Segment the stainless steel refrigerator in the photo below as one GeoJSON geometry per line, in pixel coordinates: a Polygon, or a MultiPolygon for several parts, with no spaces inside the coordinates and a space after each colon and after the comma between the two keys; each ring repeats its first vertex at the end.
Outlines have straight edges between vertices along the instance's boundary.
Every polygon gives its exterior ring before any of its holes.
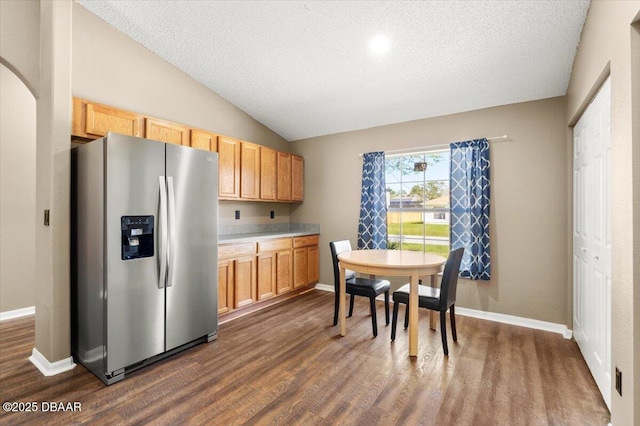
{"type": "Polygon", "coordinates": [[[72,355],[108,385],[123,379],[129,372],[196,344],[216,338],[218,325],[218,270],[217,266],[218,228],[218,153],[111,133],[105,137],[72,149],[72,292],[72,355]]]}

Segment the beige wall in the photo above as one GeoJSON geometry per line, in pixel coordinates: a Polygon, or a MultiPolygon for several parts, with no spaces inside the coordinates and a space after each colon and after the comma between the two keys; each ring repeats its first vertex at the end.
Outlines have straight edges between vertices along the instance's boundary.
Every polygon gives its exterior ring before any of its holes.
{"type": "Polygon", "coordinates": [[[459,285],[457,305],[464,307],[564,324],[567,320],[567,288],[568,274],[566,262],[567,244],[567,189],[565,133],[566,126],[564,97],[511,105],[321,137],[293,142],[295,150],[305,157],[306,198],[304,204],[292,208],[291,222],[316,222],[321,224],[321,267],[320,282],[327,284],[334,283],[328,242],[347,237],[355,247],[357,239],[362,160],[357,154],[368,151],[418,147],[507,134],[512,141],[491,143],[491,216],[492,278],[490,282],[462,280],[459,285]]]}
{"type": "MultiPolygon", "coordinates": [[[[71,1],[29,1],[0,1],[0,59],[22,79],[36,97],[35,153],[31,161],[35,162],[34,188],[35,192],[35,219],[30,223],[35,234],[34,254],[32,259],[25,259],[25,263],[34,265],[35,308],[35,348],[50,362],[60,361],[70,356],[69,261],[69,179],[70,172],[69,145],[71,81],[71,13],[73,5],[71,1]],[[42,220],[44,210],[50,210],[50,226],[44,226],[42,220]]],[[[8,291],[17,295],[21,290],[12,286],[8,291]]]]}
{"type": "Polygon", "coordinates": [[[249,225],[269,225],[289,223],[289,210],[290,208],[288,203],[271,203],[255,202],[233,201],[220,201],[219,206],[219,226],[249,225]],[[240,219],[235,219],[235,211],[240,210],[240,219]],[[270,218],[270,211],[274,211],[274,219],[270,218]]]}
{"type": "Polygon", "coordinates": [[[268,146],[284,151],[290,151],[289,143],[285,140],[215,93],[195,81],[179,70],[128,37],[124,35],[79,5],[74,3],[73,16],[73,95],[109,105],[203,129],[268,146]]]}
{"type": "MultiPolygon", "coordinates": [[[[513,142],[492,144],[493,183],[492,230],[494,277],[491,282],[463,282],[460,287],[459,305],[561,323],[569,321],[568,223],[569,194],[566,124],[575,122],[608,68],[612,78],[613,203],[614,209],[613,361],[625,374],[623,398],[614,393],[612,419],[614,424],[640,424],[640,393],[633,385],[640,382],[640,324],[640,290],[632,284],[640,281],[640,169],[639,136],[638,65],[639,37],[629,25],[640,8],[639,1],[592,2],[571,77],[566,106],[561,98],[483,110],[354,132],[295,142],[294,150],[306,157],[306,203],[292,207],[292,221],[321,223],[321,283],[332,283],[328,241],[345,237],[356,241],[361,162],[358,152],[420,146],[508,133],[513,142]]],[[[89,13],[80,6],[73,3],[73,95],[245,139],[287,151],[286,141],[89,13]]],[[[0,59],[17,73],[36,94],[41,90],[38,74],[40,30],[40,2],[0,1],[0,59]]],[[[68,283],[64,282],[68,253],[57,254],[50,234],[36,245],[45,253],[42,269],[43,310],[53,310],[36,323],[36,333],[47,334],[42,351],[52,362],[68,355],[68,314],[64,300],[68,298],[68,283]]],[[[52,139],[59,140],[60,117],[68,113],[55,105],[62,97],[54,95],[41,110],[57,123],[50,126],[56,134],[47,141],[39,134],[38,148],[51,143],[40,155],[44,163],[38,178],[40,206],[55,205],[62,213],[53,240],[65,233],[64,216],[66,198],[55,195],[64,187],[66,154],[52,139]]],[[[59,58],[54,58],[46,66],[51,72],[59,58]]],[[[232,211],[237,203],[227,203],[227,210],[232,211]]],[[[259,206],[257,216],[266,209],[259,206]]],[[[71,28],[71,23],[56,23],[71,28]]]]}
{"type": "Polygon", "coordinates": [[[612,425],[640,424],[640,322],[640,218],[640,38],[638,25],[632,28],[631,23],[640,17],[640,1],[593,1],[590,7],[580,41],[567,94],[567,123],[573,125],[609,73],[611,82],[612,197],[612,338],[612,372],[616,366],[623,372],[623,388],[622,397],[612,388],[612,425]]]}
{"type": "Polygon", "coordinates": [[[38,96],[39,88],[40,16],[40,0],[1,0],[0,5],[0,61],[15,73],[27,86],[34,96],[38,96]]]}
{"type": "MultiPolygon", "coordinates": [[[[73,15],[73,83],[72,91],[74,96],[195,127],[271,147],[283,151],[290,151],[291,147],[287,141],[215,93],[201,85],[176,68],[106,23],[78,4],[74,4],[73,15]]],[[[220,225],[231,225],[253,223],[289,223],[288,204],[280,204],[270,207],[264,204],[221,202],[220,207],[220,225]],[[241,210],[241,220],[234,220],[234,210],[241,210]],[[270,210],[276,210],[276,217],[273,221],[269,217],[270,210]]]]}
{"type": "Polygon", "coordinates": [[[40,44],[42,48],[40,58],[40,91],[36,106],[37,127],[36,132],[36,191],[35,252],[36,266],[35,273],[36,291],[35,348],[50,362],[65,360],[70,365],[70,236],[70,149],[69,126],[71,119],[71,23],[72,3],[68,1],[42,1],[40,7],[40,44]],[[50,211],[50,223],[45,227],[43,219],[45,209],[50,211]]]}
{"type": "Polygon", "coordinates": [[[24,83],[7,67],[0,65],[0,244],[0,312],[5,312],[35,305],[35,227],[35,159],[36,137],[36,100],[24,83]]]}

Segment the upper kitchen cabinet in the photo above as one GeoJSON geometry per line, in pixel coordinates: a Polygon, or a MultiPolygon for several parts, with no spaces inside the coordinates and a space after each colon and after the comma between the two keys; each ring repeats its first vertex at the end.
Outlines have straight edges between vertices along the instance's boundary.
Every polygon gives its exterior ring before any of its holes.
{"type": "Polygon", "coordinates": [[[91,139],[96,139],[105,136],[108,132],[112,132],[132,136],[143,137],[143,116],[122,110],[77,98],[73,98],[73,107],[72,136],[91,139]]]}
{"type": "Polygon", "coordinates": [[[215,152],[217,151],[217,135],[199,130],[191,130],[190,146],[194,148],[215,152]]]}
{"type": "Polygon", "coordinates": [[[304,158],[293,154],[291,162],[292,164],[291,192],[292,196],[291,197],[292,201],[297,201],[302,202],[304,197],[304,158]]]}
{"type": "Polygon", "coordinates": [[[241,141],[241,166],[240,170],[241,182],[240,188],[241,192],[240,197],[246,199],[258,199],[260,195],[260,146],[252,143],[241,141]]]}
{"type": "Polygon", "coordinates": [[[145,138],[179,145],[188,146],[190,145],[190,130],[188,127],[162,120],[151,118],[145,118],[145,138]]]}
{"type": "Polygon", "coordinates": [[[273,148],[216,134],[205,130],[196,129],[180,124],[119,109],[78,98],[73,98],[72,139],[79,143],[91,139],[98,139],[110,132],[150,139],[219,153],[219,200],[232,200],[278,202],[302,202],[304,197],[304,158],[290,153],[278,151],[273,148]]]}
{"type": "Polygon", "coordinates": [[[277,201],[289,201],[302,202],[304,197],[304,161],[303,157],[283,152],[277,152],[277,201]]]}
{"type": "Polygon", "coordinates": [[[265,200],[274,201],[276,197],[277,169],[276,162],[276,150],[262,146],[260,148],[260,199],[265,200]]]}
{"type": "Polygon", "coordinates": [[[292,169],[291,154],[282,152],[277,152],[277,200],[282,201],[291,201],[292,190],[291,181],[291,171],[292,169]]]}
{"type": "Polygon", "coordinates": [[[219,198],[228,199],[237,199],[240,195],[240,172],[241,142],[237,140],[219,135],[218,140],[219,168],[219,198]]]}

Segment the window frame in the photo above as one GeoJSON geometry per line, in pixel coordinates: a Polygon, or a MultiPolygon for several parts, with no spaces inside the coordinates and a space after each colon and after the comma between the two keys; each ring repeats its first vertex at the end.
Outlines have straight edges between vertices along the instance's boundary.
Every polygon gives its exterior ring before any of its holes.
{"type": "MultiPolygon", "coordinates": [[[[408,250],[402,246],[407,243],[405,237],[412,234],[405,234],[404,229],[403,213],[422,213],[422,236],[415,236],[422,239],[418,244],[422,245],[424,252],[430,253],[427,250],[429,236],[426,232],[426,227],[428,224],[425,219],[425,214],[430,214],[443,213],[447,222],[443,222],[448,226],[449,233],[446,237],[447,244],[445,246],[448,252],[451,245],[450,229],[451,225],[451,213],[450,200],[448,207],[424,207],[424,199],[421,207],[402,207],[402,195],[399,195],[401,199],[400,202],[400,207],[391,207],[391,197],[389,196],[387,203],[387,213],[400,213],[399,230],[397,241],[390,240],[390,235],[388,231],[387,236],[387,241],[390,246],[394,243],[398,244],[398,249],[403,249],[408,250]]],[[[389,188],[394,185],[398,186],[401,193],[405,184],[413,185],[418,184],[424,188],[428,182],[446,182],[445,193],[442,195],[450,194],[450,170],[446,179],[427,179],[427,173],[424,173],[421,181],[410,179],[404,182],[402,170],[400,170],[400,177],[398,182],[391,183],[387,180],[385,185],[389,188]]],[[[418,156],[447,153],[445,161],[450,162],[450,153],[449,149],[434,149],[432,150],[422,150],[418,151],[385,155],[385,167],[391,158],[418,156]]],[[[389,215],[387,221],[387,229],[390,229],[389,215]]],[[[385,178],[389,176],[385,170],[385,178]]]]}

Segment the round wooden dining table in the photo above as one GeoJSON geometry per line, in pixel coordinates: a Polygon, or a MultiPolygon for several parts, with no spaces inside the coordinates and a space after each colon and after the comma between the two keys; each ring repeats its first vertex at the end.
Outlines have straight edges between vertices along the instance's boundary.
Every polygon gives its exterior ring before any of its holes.
{"type": "MultiPolygon", "coordinates": [[[[437,274],[442,271],[447,258],[432,254],[406,250],[352,250],[338,254],[340,275],[340,291],[339,308],[340,332],[341,336],[346,336],[346,291],[345,270],[348,269],[372,276],[410,276],[409,317],[409,356],[417,356],[418,342],[418,283],[419,277],[430,276],[432,285],[435,285],[437,274]]],[[[431,328],[435,328],[435,316],[430,316],[430,322],[431,328]]]]}

